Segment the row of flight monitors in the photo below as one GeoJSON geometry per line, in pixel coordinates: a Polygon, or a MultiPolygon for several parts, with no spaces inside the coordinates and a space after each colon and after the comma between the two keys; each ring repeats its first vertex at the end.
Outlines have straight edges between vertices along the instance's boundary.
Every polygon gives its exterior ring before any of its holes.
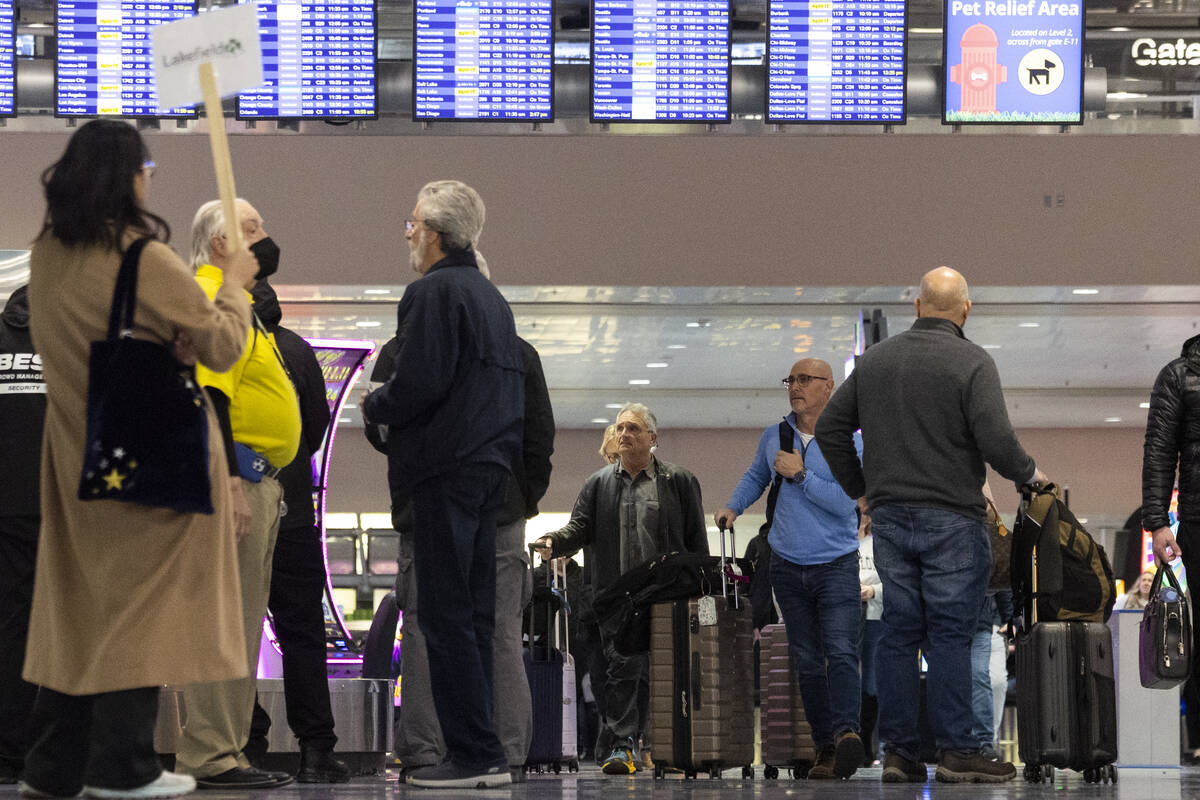
{"type": "MultiPolygon", "coordinates": [[[[596,122],[728,122],[730,118],[731,10],[729,0],[593,0],[591,119],[596,122]]],[[[553,120],[554,0],[414,0],[413,117],[420,120],[547,121],[553,120]]],[[[903,0],[771,0],[766,116],[768,122],[904,122],[905,13],[903,0]],[[879,93],[863,98],[863,84],[879,85],[879,93]]],[[[266,86],[239,97],[238,119],[368,119],[378,117],[376,0],[275,1],[259,3],[266,86]],[[280,46],[280,28],[294,39],[290,48],[280,46]],[[323,35],[337,25],[337,36],[323,35]]],[[[196,2],[176,0],[58,0],[56,115],[61,116],[188,117],[194,108],[158,109],[153,82],[149,26],[196,14],[196,2]]],[[[0,0],[0,14],[14,3],[0,0]]]]}

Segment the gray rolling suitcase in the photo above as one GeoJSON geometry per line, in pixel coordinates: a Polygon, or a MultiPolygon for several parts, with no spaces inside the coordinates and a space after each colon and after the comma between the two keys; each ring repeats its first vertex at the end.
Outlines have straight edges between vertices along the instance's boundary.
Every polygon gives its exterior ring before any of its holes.
{"type": "Polygon", "coordinates": [[[789,769],[793,778],[804,778],[815,761],[815,746],[807,720],[792,664],[785,626],[781,623],[762,627],[760,638],[760,703],[761,759],[764,766],[764,777],[771,779],[778,778],[780,768],[789,769]]]}
{"type": "MultiPolygon", "coordinates": [[[[701,771],[718,778],[722,769],[741,767],[743,777],[753,777],[754,743],[753,666],[753,632],[752,613],[749,600],[739,594],[735,581],[723,582],[721,594],[654,604],[651,611],[650,680],[651,709],[649,722],[657,778],[663,778],[668,768],[684,771],[685,777],[693,778],[701,771]]],[[[722,533],[722,560],[725,555],[722,533]]]]}

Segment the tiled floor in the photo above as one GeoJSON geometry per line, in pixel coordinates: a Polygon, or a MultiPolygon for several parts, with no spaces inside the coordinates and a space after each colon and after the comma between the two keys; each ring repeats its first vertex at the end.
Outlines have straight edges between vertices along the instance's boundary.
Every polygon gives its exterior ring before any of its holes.
{"type": "MultiPolygon", "coordinates": [[[[759,767],[754,780],[742,780],[740,771],[729,771],[721,780],[671,778],[656,780],[646,773],[627,778],[606,777],[596,767],[585,767],[579,774],[535,775],[526,783],[499,790],[428,790],[397,784],[396,775],[359,777],[350,783],[336,786],[291,785],[277,790],[257,792],[199,792],[192,796],[198,800],[382,800],[386,798],[441,798],[462,797],[525,800],[675,800],[723,800],[727,798],[819,798],[823,800],[868,800],[873,798],[927,800],[934,798],[982,800],[1044,798],[1100,798],[1116,800],[1182,800],[1200,796],[1200,767],[1177,770],[1120,770],[1118,784],[1087,784],[1078,773],[1059,772],[1052,784],[1028,784],[1020,779],[1001,785],[953,785],[940,783],[885,785],[879,782],[879,768],[862,770],[847,782],[810,782],[787,779],[765,780],[759,767]]],[[[16,796],[15,786],[0,787],[0,798],[7,800],[16,796]]]]}

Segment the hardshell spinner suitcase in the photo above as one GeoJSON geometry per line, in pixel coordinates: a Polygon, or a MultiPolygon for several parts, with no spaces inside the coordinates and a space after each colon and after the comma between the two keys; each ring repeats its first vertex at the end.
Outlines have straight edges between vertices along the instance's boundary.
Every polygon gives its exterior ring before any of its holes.
{"type": "Polygon", "coordinates": [[[777,778],[781,767],[790,770],[793,778],[804,778],[815,761],[815,746],[804,709],[791,659],[785,626],[781,623],[763,626],[760,637],[761,759],[764,766],[764,776],[769,779],[777,778]]]}
{"type": "Polygon", "coordinates": [[[536,644],[531,631],[529,646],[524,653],[526,674],[530,685],[532,712],[532,737],[526,764],[527,769],[539,772],[548,767],[558,774],[565,764],[571,772],[578,772],[578,764],[575,663],[567,648],[569,611],[565,596],[565,564],[551,560],[547,572],[547,580],[558,602],[546,613],[547,628],[540,642],[536,644]]]}
{"type": "Polygon", "coordinates": [[[743,777],[753,777],[754,744],[753,667],[753,627],[751,603],[737,595],[736,582],[722,588],[722,596],[709,595],[653,605],[651,610],[650,683],[651,706],[649,724],[655,764],[655,778],[662,778],[668,768],[683,770],[686,777],[695,777],[700,770],[718,778],[722,769],[741,766],[743,777]]]}
{"type": "MultiPolygon", "coordinates": [[[[1054,767],[1081,770],[1087,782],[1116,782],[1117,735],[1115,681],[1111,632],[1105,622],[1061,621],[1039,621],[1039,542],[1031,550],[1028,589],[1024,594],[1023,622],[1016,646],[1019,757],[1025,763],[1024,778],[1031,783],[1052,780],[1054,767]]],[[[1017,521],[1019,525],[1028,505],[1029,493],[1023,492],[1017,521]]],[[[1046,538],[1047,547],[1057,547],[1055,535],[1046,538]]]]}
{"type": "Polygon", "coordinates": [[[1115,780],[1115,768],[1111,767],[1117,756],[1116,703],[1111,631],[1105,623],[1065,622],[1046,622],[1035,624],[1017,639],[1018,730],[1020,756],[1025,763],[1025,779],[1033,782],[1053,776],[1048,767],[1068,768],[1081,771],[1089,782],[1115,780]]]}

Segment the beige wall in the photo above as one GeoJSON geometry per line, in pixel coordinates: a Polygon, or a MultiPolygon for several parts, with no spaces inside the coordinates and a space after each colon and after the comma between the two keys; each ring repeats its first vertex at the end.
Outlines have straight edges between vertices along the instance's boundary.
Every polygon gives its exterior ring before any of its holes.
{"type": "MultiPolygon", "coordinates": [[[[1119,429],[1020,430],[1022,443],[1052,479],[1070,486],[1071,507],[1082,515],[1109,514],[1122,520],[1140,504],[1142,430],[1119,429]]],[[[710,514],[723,506],[753,455],[761,430],[720,429],[661,431],[659,457],[693,470],[701,484],[706,512],[710,514]]],[[[343,429],[336,441],[328,507],[330,511],[385,511],[389,508],[384,458],[368,445],[360,429],[343,429]]],[[[556,439],[551,486],[541,506],[543,511],[569,511],[584,479],[602,464],[597,454],[600,430],[559,430],[556,439]]],[[[1016,511],[1016,498],[1005,481],[994,474],[990,477],[1002,512],[1008,514],[1016,511]]],[[[753,510],[762,511],[762,499],[753,510]]]]}
{"type": "MultiPolygon", "coordinates": [[[[392,283],[408,281],[399,257],[403,224],[419,186],[429,179],[455,176],[478,186],[490,208],[482,245],[501,284],[662,285],[909,285],[933,263],[957,264],[975,285],[1173,284],[1194,283],[1194,254],[1200,250],[1194,191],[1200,169],[1200,136],[1089,135],[1082,129],[1059,135],[886,135],[492,136],[238,135],[231,142],[240,191],[258,205],[284,253],[281,280],[288,283],[392,283]]],[[[67,134],[0,132],[0,248],[23,248],[36,233],[44,210],[37,176],[62,153],[67,134]]],[[[192,212],[215,193],[206,136],[166,132],[147,135],[158,167],[151,204],[176,228],[176,245],[185,245],[192,212]]]]}

